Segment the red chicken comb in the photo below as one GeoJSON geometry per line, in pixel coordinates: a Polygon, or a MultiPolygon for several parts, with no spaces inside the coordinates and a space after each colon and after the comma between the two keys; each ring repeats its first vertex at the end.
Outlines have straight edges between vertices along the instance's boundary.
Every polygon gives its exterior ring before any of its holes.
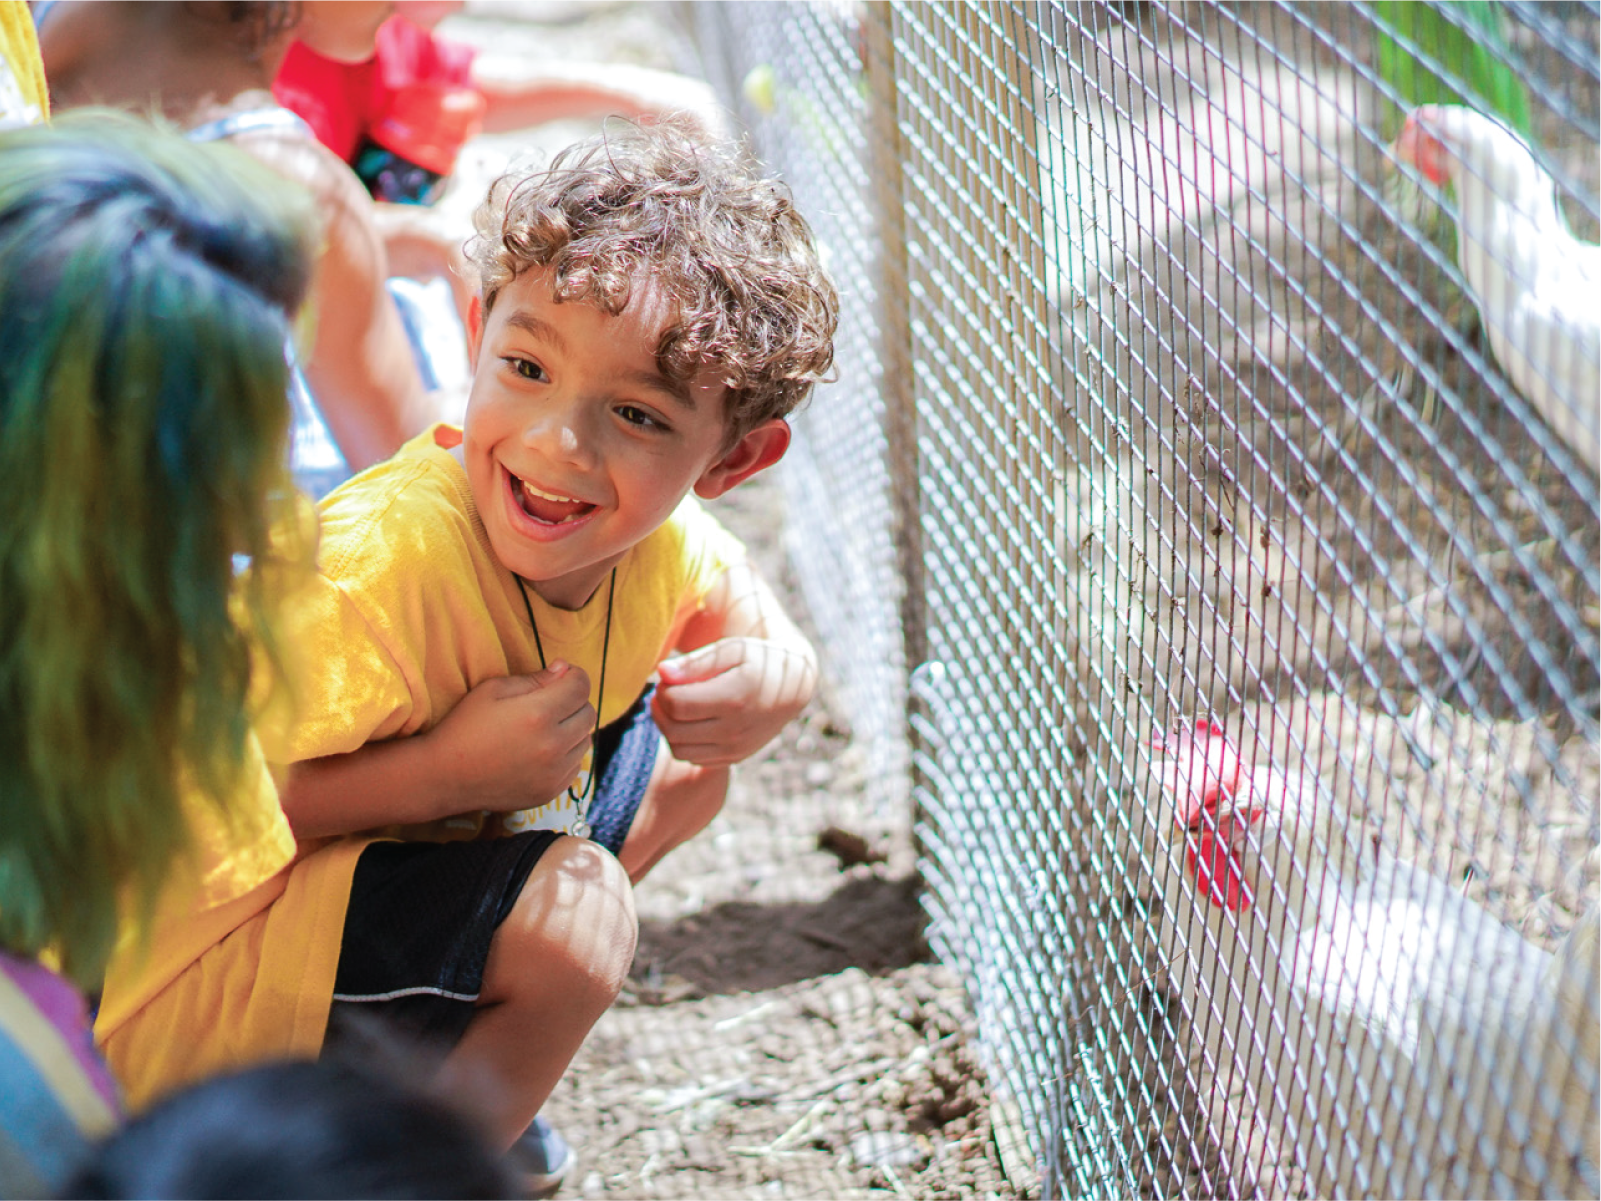
{"type": "Polygon", "coordinates": [[[1242,862],[1243,833],[1249,822],[1226,816],[1217,819],[1216,827],[1192,835],[1186,853],[1187,865],[1201,892],[1210,903],[1237,913],[1252,906],[1255,896],[1254,880],[1242,862]]]}
{"type": "Polygon", "coordinates": [[[1176,818],[1179,826],[1192,829],[1198,827],[1206,813],[1215,811],[1221,805],[1232,806],[1235,791],[1239,785],[1243,763],[1221,724],[1204,717],[1180,724],[1172,733],[1154,735],[1150,744],[1156,756],[1163,761],[1162,784],[1176,806],[1176,818]]]}
{"type": "Polygon", "coordinates": [[[1407,116],[1400,133],[1390,150],[1398,161],[1414,165],[1422,175],[1436,185],[1442,185],[1447,177],[1447,152],[1441,140],[1438,108],[1433,105],[1423,105],[1415,109],[1407,116]]]}

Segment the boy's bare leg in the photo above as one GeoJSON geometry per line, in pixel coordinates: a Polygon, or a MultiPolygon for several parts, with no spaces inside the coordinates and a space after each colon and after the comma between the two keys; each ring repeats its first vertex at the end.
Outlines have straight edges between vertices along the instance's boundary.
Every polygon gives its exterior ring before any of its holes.
{"type": "Polygon", "coordinates": [[[490,1135],[509,1147],[534,1119],[594,1024],[616,999],[632,962],[637,932],[631,886],[616,858],[587,840],[562,837],[546,851],[527,880],[510,914],[496,931],[487,960],[478,1011],[440,1071],[440,1082],[448,1092],[488,1120],[490,1135]]]}
{"type": "Polygon", "coordinates": [[[637,884],[666,854],[705,828],[724,806],[731,778],[728,767],[707,768],[675,760],[665,740],[660,746],[646,794],[618,856],[631,881],[637,884]]]}

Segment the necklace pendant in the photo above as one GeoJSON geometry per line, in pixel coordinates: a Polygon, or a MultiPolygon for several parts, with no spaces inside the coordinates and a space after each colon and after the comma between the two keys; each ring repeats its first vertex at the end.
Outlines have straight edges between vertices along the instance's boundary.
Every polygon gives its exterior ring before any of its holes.
{"type": "MultiPolygon", "coordinates": [[[[605,627],[603,637],[600,670],[595,702],[596,714],[595,726],[592,732],[588,776],[581,791],[570,786],[566,791],[567,799],[575,806],[576,814],[566,831],[573,836],[587,839],[592,836],[592,828],[586,818],[589,801],[597,785],[593,759],[595,743],[600,731],[600,717],[604,704],[606,671],[618,568],[614,566],[610,571],[605,627]]],[[[513,577],[523,601],[533,637],[541,669],[546,668],[546,659],[535,616],[525,583],[521,576],[513,572],[513,577]]]]}

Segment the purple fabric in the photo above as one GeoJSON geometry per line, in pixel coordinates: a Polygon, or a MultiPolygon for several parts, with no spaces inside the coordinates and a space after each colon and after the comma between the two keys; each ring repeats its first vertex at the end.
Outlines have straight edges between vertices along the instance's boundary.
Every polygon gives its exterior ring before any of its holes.
{"type": "Polygon", "coordinates": [[[60,1032],[85,1076],[114,1112],[122,1112],[117,1086],[106,1065],[93,1044],[92,1027],[85,998],[73,985],[57,973],[34,961],[29,961],[0,950],[0,971],[12,981],[35,1008],[60,1032]]]}

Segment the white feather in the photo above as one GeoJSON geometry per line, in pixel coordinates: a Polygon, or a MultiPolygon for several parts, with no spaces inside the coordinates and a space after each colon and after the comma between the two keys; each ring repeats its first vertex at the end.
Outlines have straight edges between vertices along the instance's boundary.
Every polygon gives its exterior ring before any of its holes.
{"type": "Polygon", "coordinates": [[[1567,229],[1557,205],[1555,183],[1522,139],[1495,121],[1463,106],[1431,105],[1413,115],[1446,149],[1444,167],[1458,193],[1458,264],[1484,322],[1495,357],[1514,386],[1592,471],[1601,459],[1601,246],[1577,240],[1567,229]]]}
{"type": "MultiPolygon", "coordinates": [[[[1176,836],[1166,895],[1171,934],[1186,956],[1192,1004],[1212,1063],[1238,1062],[1255,1090],[1257,1118],[1322,1194],[1430,1196],[1595,1196],[1600,1190],[1597,1064],[1598,920],[1592,912],[1554,955],[1534,946],[1479,905],[1421,867],[1398,859],[1359,832],[1310,776],[1241,763],[1237,788],[1211,805],[1235,827],[1219,823],[1252,886],[1253,902],[1236,915],[1200,893],[1176,836]]],[[[1219,732],[1171,742],[1164,780],[1181,819],[1195,807],[1186,801],[1233,777],[1226,762],[1239,758],[1219,732]]]]}

